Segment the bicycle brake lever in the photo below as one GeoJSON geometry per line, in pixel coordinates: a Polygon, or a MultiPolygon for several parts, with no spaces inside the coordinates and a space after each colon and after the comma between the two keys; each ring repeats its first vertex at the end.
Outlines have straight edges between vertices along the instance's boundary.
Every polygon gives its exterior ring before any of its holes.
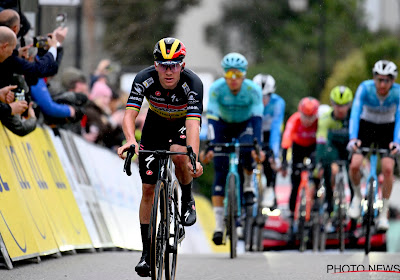
{"type": "Polygon", "coordinates": [[[187,154],[190,158],[193,169],[193,173],[196,174],[196,155],[193,151],[193,149],[189,144],[187,147],[187,154]]]}
{"type": "Polygon", "coordinates": [[[133,144],[128,148],[127,153],[127,158],[126,158],[124,163],[124,167],[123,171],[126,172],[127,175],[130,176],[132,175],[131,168],[131,162],[133,157],[135,153],[135,145],[133,144]]]}

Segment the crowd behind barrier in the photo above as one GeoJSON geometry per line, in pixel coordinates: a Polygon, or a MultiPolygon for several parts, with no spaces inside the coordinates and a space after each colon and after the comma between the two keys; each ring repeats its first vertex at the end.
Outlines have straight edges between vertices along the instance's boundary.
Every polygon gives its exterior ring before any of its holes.
{"type": "MultiPolygon", "coordinates": [[[[141,182],[137,165],[133,164],[131,178],[122,172],[123,162],[116,154],[108,149],[86,141],[80,136],[62,129],[57,136],[46,126],[36,128],[32,133],[23,137],[17,136],[0,124],[0,157],[3,159],[0,164],[0,243],[3,259],[8,268],[12,268],[15,261],[80,249],[95,249],[118,248],[133,250],[142,250],[141,246],[138,215],[141,191],[141,182]]],[[[203,230],[204,220],[195,227],[183,246],[182,252],[212,252],[203,230]]]]}

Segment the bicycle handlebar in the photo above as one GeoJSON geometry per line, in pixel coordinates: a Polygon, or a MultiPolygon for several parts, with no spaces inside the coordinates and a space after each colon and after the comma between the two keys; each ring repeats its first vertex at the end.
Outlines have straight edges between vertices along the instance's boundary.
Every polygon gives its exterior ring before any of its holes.
{"type": "Polygon", "coordinates": [[[380,155],[386,154],[390,154],[390,149],[375,148],[365,147],[359,147],[357,150],[357,152],[368,153],[370,152],[375,153],[382,154],[380,155]]]}
{"type": "Polygon", "coordinates": [[[259,155],[260,149],[261,151],[260,146],[258,143],[257,139],[255,138],[253,143],[242,143],[238,142],[234,139],[232,142],[222,143],[212,143],[208,141],[206,144],[205,149],[206,150],[210,147],[232,148],[237,147],[253,147],[256,151],[257,155],[259,155]]]}
{"type": "MultiPolygon", "coordinates": [[[[157,155],[185,155],[189,156],[191,163],[193,167],[193,173],[196,174],[196,155],[193,151],[193,149],[189,144],[187,147],[187,152],[174,152],[166,150],[139,150],[139,153],[153,153],[157,155]]],[[[133,144],[128,148],[127,153],[127,158],[125,159],[123,172],[124,171],[129,176],[131,176],[132,172],[131,171],[131,161],[135,153],[135,145],[133,144]]]]}

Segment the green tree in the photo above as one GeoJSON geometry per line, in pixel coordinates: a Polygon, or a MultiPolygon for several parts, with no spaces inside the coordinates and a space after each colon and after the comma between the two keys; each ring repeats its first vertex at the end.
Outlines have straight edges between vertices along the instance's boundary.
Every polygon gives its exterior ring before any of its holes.
{"type": "Polygon", "coordinates": [[[185,11],[188,7],[199,3],[199,0],[149,0],[145,1],[141,0],[101,0],[101,7],[106,26],[106,30],[104,38],[105,47],[114,57],[124,65],[140,65],[151,64],[153,60],[152,55],[152,50],[156,42],[160,39],[171,35],[174,30],[178,16],[185,11]]]}
{"type": "Polygon", "coordinates": [[[372,78],[372,69],[376,61],[383,59],[391,60],[397,64],[395,65],[400,65],[400,53],[398,49],[398,39],[389,35],[385,35],[382,39],[381,36],[383,35],[377,36],[380,40],[365,44],[362,48],[353,50],[346,58],[337,62],[334,67],[331,75],[328,79],[324,90],[321,95],[321,101],[324,103],[329,104],[329,95],[332,88],[338,85],[347,85],[354,93],[361,82],[372,78]]]}
{"type": "MultiPolygon", "coordinates": [[[[296,13],[289,8],[288,1],[265,0],[261,1],[255,0],[242,1],[238,0],[230,0],[224,7],[224,12],[221,20],[209,26],[207,30],[208,38],[213,42],[218,45],[222,52],[237,51],[241,52],[260,70],[273,70],[269,65],[284,65],[279,68],[285,71],[276,71],[275,77],[280,91],[290,90],[290,97],[296,96],[296,100],[308,95],[319,97],[322,88],[320,79],[329,76],[335,63],[346,56],[352,50],[373,39],[373,37],[363,25],[363,12],[358,8],[361,1],[353,0],[323,1],[319,0],[309,0],[309,9],[303,13],[296,13]],[[284,76],[285,83],[279,83],[279,76],[284,76]]],[[[297,108],[289,103],[287,112],[293,112],[297,108]]]]}

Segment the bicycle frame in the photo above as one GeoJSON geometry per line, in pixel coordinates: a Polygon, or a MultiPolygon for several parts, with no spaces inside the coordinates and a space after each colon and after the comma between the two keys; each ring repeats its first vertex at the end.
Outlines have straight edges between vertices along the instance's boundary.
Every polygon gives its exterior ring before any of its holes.
{"type": "MultiPolygon", "coordinates": [[[[229,153],[229,171],[227,175],[227,179],[228,177],[229,179],[232,174],[235,176],[236,180],[236,188],[237,208],[237,217],[239,217],[241,213],[241,209],[240,184],[240,177],[238,172],[239,156],[240,148],[240,144],[237,139],[233,141],[235,142],[232,142],[234,147],[234,151],[229,153]]],[[[229,182],[230,181],[226,180],[225,190],[224,205],[224,210],[226,216],[228,212],[228,202],[229,182]]]]}
{"type": "MultiPolygon", "coordinates": [[[[369,158],[370,164],[370,171],[367,178],[366,183],[367,181],[366,190],[366,194],[368,193],[370,185],[369,183],[372,178],[374,183],[372,185],[374,189],[374,203],[373,201],[374,209],[374,217],[377,217],[378,213],[378,207],[376,207],[376,203],[377,203],[379,197],[378,194],[378,184],[377,186],[378,180],[377,171],[378,157],[377,153],[380,152],[376,149],[372,149],[372,152],[369,158]]],[[[364,217],[367,205],[367,201],[363,199],[363,206],[361,209],[361,216],[364,217]]],[[[367,148],[369,149],[363,149],[363,151],[368,151],[371,149],[367,148]]]]}
{"type": "MultiPolygon", "coordinates": [[[[308,170],[306,168],[302,170],[300,175],[301,179],[298,190],[298,196],[300,195],[302,190],[304,189],[306,194],[306,207],[305,220],[307,223],[310,219],[311,213],[312,195],[311,190],[309,186],[309,178],[310,174],[308,170]]],[[[296,203],[296,206],[294,214],[294,220],[298,220],[299,208],[301,203],[296,203]]]]}

